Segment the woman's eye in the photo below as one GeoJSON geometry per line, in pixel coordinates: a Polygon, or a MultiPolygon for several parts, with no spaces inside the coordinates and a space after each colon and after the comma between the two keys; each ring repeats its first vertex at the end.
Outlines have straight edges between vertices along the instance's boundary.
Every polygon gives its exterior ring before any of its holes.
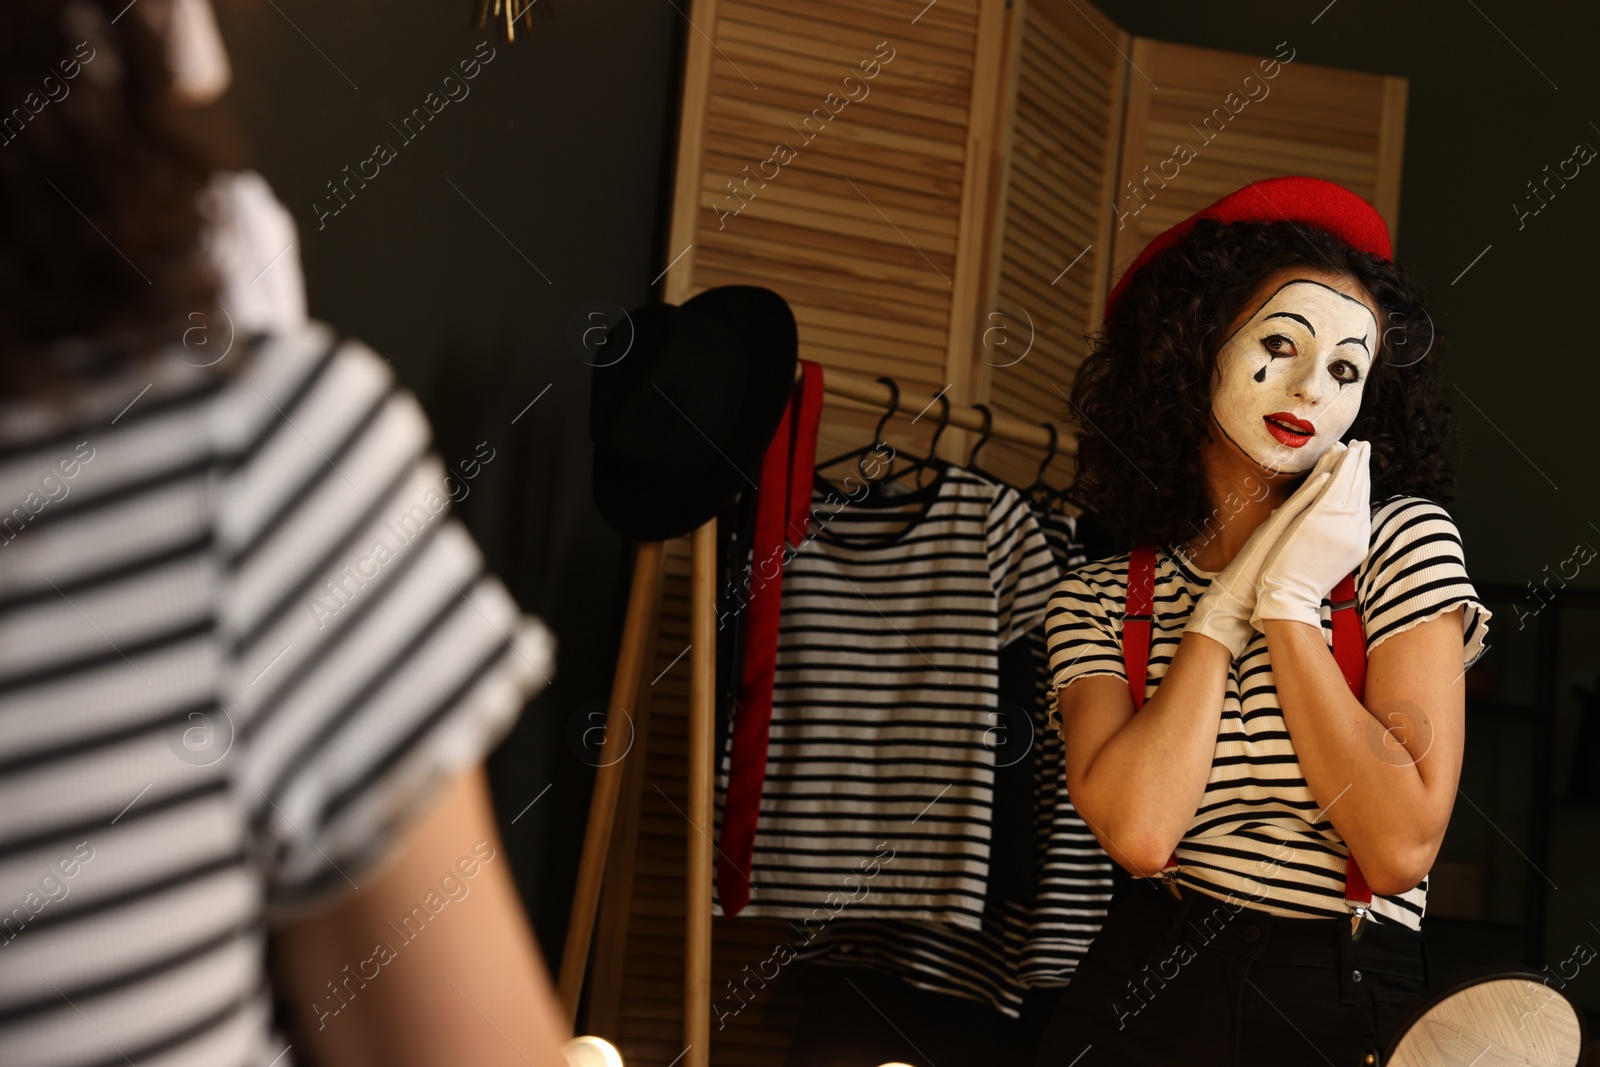
{"type": "Polygon", "coordinates": [[[1330,365],[1330,372],[1335,379],[1343,384],[1353,384],[1359,381],[1361,377],[1360,369],[1350,361],[1340,359],[1330,365]]]}
{"type": "Polygon", "coordinates": [[[1296,353],[1292,340],[1283,335],[1271,335],[1262,339],[1262,344],[1273,357],[1293,357],[1296,353]]]}

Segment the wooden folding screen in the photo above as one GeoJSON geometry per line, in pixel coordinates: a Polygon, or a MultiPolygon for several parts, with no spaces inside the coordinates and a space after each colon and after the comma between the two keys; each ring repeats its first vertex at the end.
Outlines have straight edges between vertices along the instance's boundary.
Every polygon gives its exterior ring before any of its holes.
{"type": "MultiPolygon", "coordinates": [[[[690,22],[664,298],[674,304],[717,284],[757,284],[776,289],[795,309],[803,358],[873,376],[886,374],[925,398],[943,390],[953,403],[986,402],[1015,417],[1057,422],[1112,280],[1155,233],[1249,180],[1289,172],[1336,179],[1372,200],[1393,226],[1396,222],[1405,94],[1404,80],[1312,67],[1283,49],[1269,79],[1258,58],[1131,37],[1083,0],[877,0],[870,4],[815,0],[799,7],[774,0],[679,0],[690,22]],[[1168,162],[1181,142],[1195,150],[1181,165],[1168,162]]],[[[668,544],[659,626],[631,726],[639,750],[630,756],[599,916],[585,1030],[614,1039],[631,1067],[669,1067],[682,1053],[684,797],[688,544],[668,544]]],[[[742,919],[714,923],[712,1063],[750,1067],[783,1062],[783,1008],[752,974],[794,933],[782,922],[742,919]]],[[[878,412],[831,400],[824,412],[820,455],[867,443],[878,412]]],[[[1031,480],[1042,456],[993,442],[979,462],[1016,483],[1031,480]]],[[[924,449],[939,409],[935,404],[920,420],[892,419],[887,438],[899,448],[924,449]]],[[[962,459],[971,436],[951,429],[940,444],[945,458],[962,459]]],[[[1070,441],[1064,436],[1052,484],[1071,478],[1070,441]]]]}
{"type": "MultiPolygon", "coordinates": [[[[1005,100],[996,124],[1005,131],[999,158],[983,320],[974,350],[979,388],[973,399],[1028,420],[1061,424],[1073,375],[1086,351],[1085,335],[1096,326],[1106,292],[1113,220],[1104,209],[1116,185],[1127,69],[1124,59],[1130,37],[1097,10],[1074,0],[1029,0],[1016,6],[1010,27],[1005,100]]],[[[996,442],[979,456],[982,468],[1019,485],[1036,478],[1043,457],[996,442]]],[[[1072,443],[1063,428],[1062,453],[1050,468],[1049,483],[1057,486],[1070,480],[1072,443]]]]}
{"type": "MultiPolygon", "coordinates": [[[[861,373],[889,376],[928,397],[944,388],[955,402],[975,400],[970,344],[982,296],[1006,13],[1003,5],[975,0],[876,0],[871,5],[819,0],[798,6],[771,0],[700,0],[684,7],[690,20],[675,196],[663,297],[674,304],[716,284],[760,284],[782,293],[796,313],[803,357],[861,373]]],[[[687,543],[669,545],[661,630],[648,695],[648,751],[630,772],[612,855],[631,877],[608,871],[596,949],[588,1030],[614,1037],[629,1064],[671,1064],[683,1050],[679,1022],[682,1002],[683,708],[686,657],[667,669],[686,646],[687,543]]],[[[713,1024],[713,1058],[729,1065],[781,1062],[782,1044],[757,1025],[759,1008],[745,1008],[724,983],[794,936],[784,923],[742,920],[715,923],[713,1003],[731,1015],[725,1029],[713,1024]]],[[[859,443],[870,435],[877,413],[829,403],[818,450],[823,456],[859,443]]],[[[934,418],[894,421],[888,437],[898,447],[925,448],[934,418]]]]}
{"type": "MultiPolygon", "coordinates": [[[[972,400],[970,343],[981,287],[1004,25],[1004,7],[970,0],[881,0],[870,5],[824,0],[797,6],[772,0],[700,0],[690,12],[698,32],[691,34],[670,247],[677,260],[666,276],[664,298],[675,303],[708,286],[742,283],[767,285],[783,294],[795,310],[804,357],[873,376],[886,375],[929,394],[949,386],[953,400],[972,400]]],[[[865,419],[825,421],[821,451],[858,439],[871,425],[865,419]]]]}
{"type": "Polygon", "coordinates": [[[1113,254],[1118,272],[1158,233],[1249,181],[1282,174],[1304,174],[1339,182],[1373,203],[1394,232],[1397,228],[1407,80],[1314,66],[1300,59],[1293,39],[1276,45],[1272,55],[1260,57],[1137,38],[1132,47],[1125,135],[1117,197],[1110,206],[1117,225],[1113,254]]]}

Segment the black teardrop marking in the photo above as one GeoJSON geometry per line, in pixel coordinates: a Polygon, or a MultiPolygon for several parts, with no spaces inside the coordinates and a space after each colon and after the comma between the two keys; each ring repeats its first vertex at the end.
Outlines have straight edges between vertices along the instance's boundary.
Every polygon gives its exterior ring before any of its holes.
{"type": "Polygon", "coordinates": [[[1267,365],[1263,365],[1253,377],[1255,381],[1259,383],[1264,381],[1267,365]]]}

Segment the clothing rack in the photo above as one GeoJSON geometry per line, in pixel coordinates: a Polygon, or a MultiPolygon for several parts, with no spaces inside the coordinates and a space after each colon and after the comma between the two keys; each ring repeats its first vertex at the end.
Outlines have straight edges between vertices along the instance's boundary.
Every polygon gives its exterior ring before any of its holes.
{"type": "MultiPolygon", "coordinates": [[[[891,387],[882,379],[875,379],[853,372],[831,368],[824,368],[824,393],[852,399],[883,409],[896,399],[894,412],[917,414],[935,405],[943,393],[931,394],[924,400],[922,394],[891,387]]],[[[1032,423],[1007,414],[995,412],[992,416],[991,436],[1017,444],[1045,450],[1057,443],[1058,455],[1072,455],[1075,450],[1068,440],[1052,441],[1052,436],[1043,423],[1032,423]]],[[[951,403],[948,424],[981,433],[986,427],[983,413],[973,405],[951,403]]],[[[795,380],[800,381],[802,370],[797,366],[795,380]]]]}
{"type": "MultiPolygon", "coordinates": [[[[691,533],[691,545],[687,811],[684,1067],[709,1067],[714,774],[717,521],[715,517],[691,533]]],[[[625,722],[634,722],[644,662],[658,618],[665,542],[640,542],[636,547],[630,591],[587,826],[559,977],[559,993],[570,1023],[576,1023],[623,778],[624,756],[643,759],[645,743],[611,760],[611,712],[620,711],[625,722]]],[[[1073,454],[1073,448],[1043,423],[1032,423],[998,412],[988,419],[974,405],[950,404],[947,423],[1023,446],[1053,450],[1050,457],[1073,454]]],[[[852,399],[894,413],[922,413],[937,403],[944,392],[923,396],[856,373],[830,368],[824,374],[824,396],[852,399]]],[[[618,744],[631,744],[632,737],[622,737],[618,744]]],[[[796,382],[804,372],[797,364],[796,382]]]]}

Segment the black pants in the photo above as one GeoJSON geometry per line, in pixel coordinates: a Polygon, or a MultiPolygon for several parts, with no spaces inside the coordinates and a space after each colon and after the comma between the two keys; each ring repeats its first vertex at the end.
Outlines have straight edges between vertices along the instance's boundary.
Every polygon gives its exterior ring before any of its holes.
{"type": "Polygon", "coordinates": [[[1012,1020],[985,1004],[916,988],[894,976],[860,968],[809,966],[797,976],[801,1007],[786,1067],[872,1067],[891,1062],[923,1067],[1014,1067],[1032,1062],[1042,1028],[1062,989],[1029,991],[1019,1019],[1012,1020]]]}
{"type": "Polygon", "coordinates": [[[1097,1067],[1101,1065],[1214,1065],[1218,1067],[1359,1066],[1365,1053],[1427,987],[1426,956],[1421,934],[1397,926],[1368,924],[1361,939],[1352,941],[1348,918],[1285,918],[1185,888],[1181,902],[1156,880],[1140,879],[1124,883],[1114,893],[1107,920],[1056,1007],[1040,1047],[1038,1067],[1097,1067]]]}

